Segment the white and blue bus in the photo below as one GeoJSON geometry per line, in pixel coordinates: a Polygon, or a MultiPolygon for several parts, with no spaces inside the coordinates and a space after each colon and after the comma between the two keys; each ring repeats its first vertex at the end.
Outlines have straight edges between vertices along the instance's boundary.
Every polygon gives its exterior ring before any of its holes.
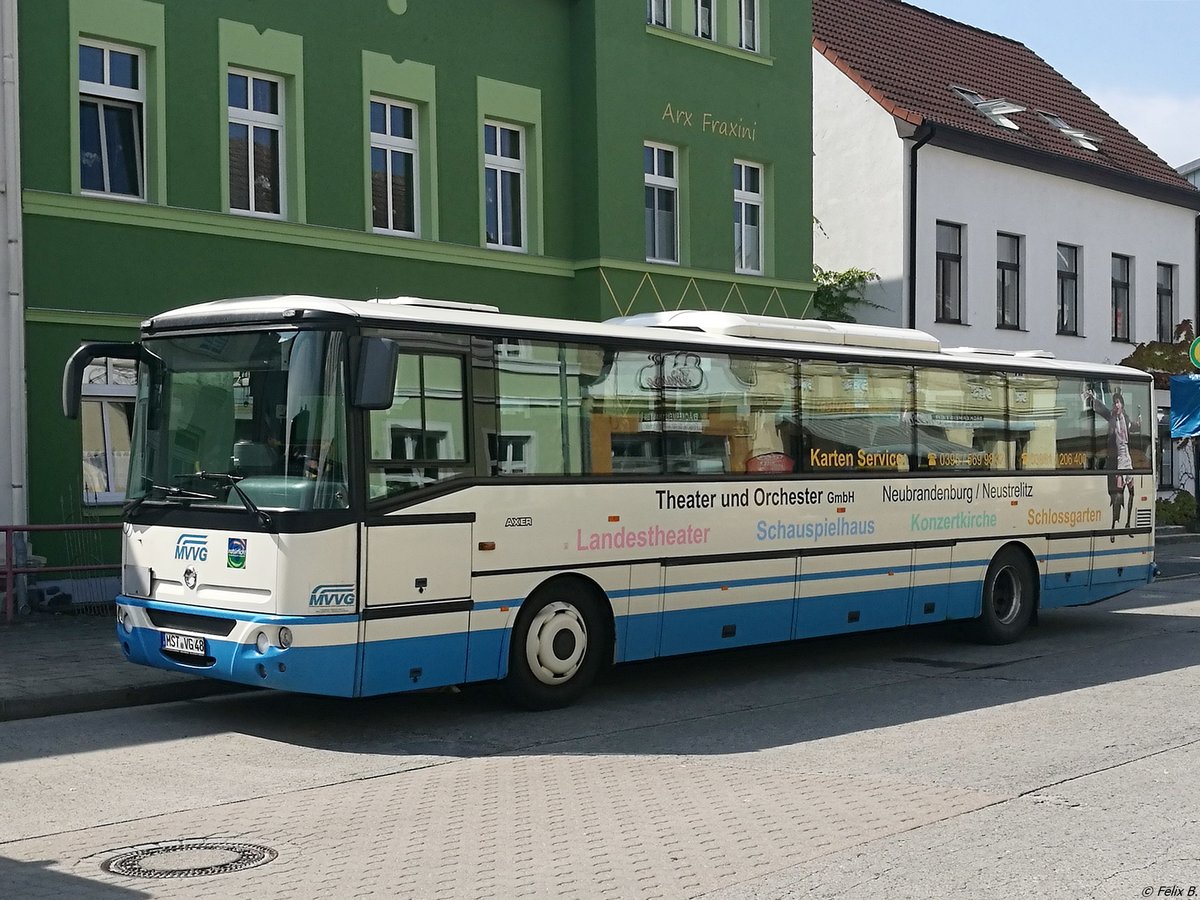
{"type": "Polygon", "coordinates": [[[493,307],[415,299],[363,301],[283,296],[218,301],[154,316],[134,344],[84,344],[64,374],[64,408],[78,414],[81,376],[100,359],[137,360],[139,375],[116,629],[126,656],[135,663],[247,684],[338,696],[364,696],[499,679],[528,707],[553,707],[575,700],[604,666],[633,660],[950,620],[969,620],[985,642],[1015,641],[1043,609],[1095,603],[1152,579],[1155,476],[1150,377],[1132,369],[1057,360],[1044,353],[949,349],[924,332],[703,311],[678,311],[593,323],[500,314],[493,307]]]}

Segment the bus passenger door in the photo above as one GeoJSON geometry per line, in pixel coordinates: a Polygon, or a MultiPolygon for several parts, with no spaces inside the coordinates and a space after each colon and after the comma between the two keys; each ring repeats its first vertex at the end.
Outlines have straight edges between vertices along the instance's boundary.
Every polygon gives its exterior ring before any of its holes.
{"type": "MultiPolygon", "coordinates": [[[[373,392],[366,410],[367,502],[392,511],[367,516],[363,532],[363,632],[361,693],[365,695],[458,684],[465,680],[471,600],[472,541],[476,514],[455,507],[461,492],[416,503],[411,498],[444,482],[474,475],[470,406],[473,396],[470,339],[456,334],[407,334],[389,331],[381,334],[396,351],[390,404],[373,392]]],[[[365,374],[360,383],[377,388],[365,374]]]]}
{"type": "Polygon", "coordinates": [[[471,585],[471,548],[474,514],[387,515],[370,521],[364,530],[365,586],[362,692],[363,696],[409,689],[459,684],[465,680],[471,585]]]}

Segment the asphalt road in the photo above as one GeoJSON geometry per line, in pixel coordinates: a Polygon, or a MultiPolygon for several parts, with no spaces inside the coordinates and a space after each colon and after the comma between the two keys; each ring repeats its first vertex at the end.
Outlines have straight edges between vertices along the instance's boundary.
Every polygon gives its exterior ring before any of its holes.
{"type": "MultiPolygon", "coordinates": [[[[399,897],[1014,898],[1122,898],[1200,895],[1200,706],[1195,700],[1200,670],[1200,580],[1169,576],[1154,585],[1095,607],[1046,613],[1026,641],[1003,648],[966,643],[956,627],[927,628],[624,666],[574,709],[541,714],[512,712],[491,687],[353,702],[261,693],[0,724],[0,895],[7,897],[399,897]]],[[[1181,576],[1193,550],[1158,555],[1181,576]]]]}

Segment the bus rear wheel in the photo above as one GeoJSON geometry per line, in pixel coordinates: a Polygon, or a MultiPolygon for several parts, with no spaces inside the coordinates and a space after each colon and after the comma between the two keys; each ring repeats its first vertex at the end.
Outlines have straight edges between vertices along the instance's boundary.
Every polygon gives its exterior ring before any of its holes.
{"type": "Polygon", "coordinates": [[[540,589],[527,600],[518,616],[511,638],[509,669],[505,684],[509,694],[519,705],[536,710],[559,708],[574,702],[594,681],[602,664],[605,635],[595,599],[579,586],[568,582],[540,589]]]}
{"type": "Polygon", "coordinates": [[[1019,640],[1031,621],[1036,597],[1035,578],[1027,556],[1018,548],[1010,546],[1001,550],[991,562],[984,582],[981,614],[975,622],[975,635],[980,642],[991,644],[1006,644],[1019,640]]]}

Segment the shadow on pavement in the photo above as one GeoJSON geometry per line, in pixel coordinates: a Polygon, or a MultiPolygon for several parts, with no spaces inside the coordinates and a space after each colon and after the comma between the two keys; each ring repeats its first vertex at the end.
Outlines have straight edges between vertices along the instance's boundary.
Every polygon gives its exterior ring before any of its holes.
{"type": "MultiPolygon", "coordinates": [[[[570,753],[569,743],[587,739],[589,752],[686,754],[746,752],[882,728],[1200,666],[1200,617],[1176,614],[1179,605],[1192,599],[1177,589],[1143,588],[1132,606],[1121,597],[1100,607],[1045,612],[1027,640],[1003,647],[981,646],[964,641],[959,626],[947,625],[808,641],[618,666],[574,708],[535,714],[511,709],[495,685],[356,700],[261,692],[93,714],[121,716],[120,746],[232,732],[296,746],[356,754],[470,757],[507,753],[570,753]],[[696,727],[657,729],[652,738],[641,734],[664,724],[697,723],[696,727]]],[[[63,726],[29,725],[47,729],[42,740],[32,733],[6,740],[0,730],[0,763],[62,751],[44,743],[63,726]]],[[[114,745],[116,728],[87,729],[82,718],[67,752],[79,753],[114,745]]]]}
{"type": "Polygon", "coordinates": [[[141,891],[100,883],[81,877],[51,869],[52,861],[23,862],[0,856],[0,895],[14,899],[39,897],[84,898],[91,900],[130,900],[152,896],[141,891]]]}

